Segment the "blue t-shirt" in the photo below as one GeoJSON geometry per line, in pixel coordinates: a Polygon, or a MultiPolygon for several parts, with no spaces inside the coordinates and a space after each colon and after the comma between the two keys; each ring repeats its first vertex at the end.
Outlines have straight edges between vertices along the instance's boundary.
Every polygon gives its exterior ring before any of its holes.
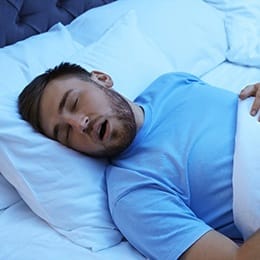
{"type": "Polygon", "coordinates": [[[234,224],[232,209],[232,170],[236,123],[237,106],[238,98],[236,94],[228,91],[210,86],[194,76],[184,73],[170,73],[159,77],[134,101],[144,109],[145,115],[144,123],[132,143],[107,169],[107,184],[110,210],[114,221],[128,241],[142,253],[151,259],[176,259],[196,241],[209,230],[214,229],[233,239],[242,239],[234,224]]]}

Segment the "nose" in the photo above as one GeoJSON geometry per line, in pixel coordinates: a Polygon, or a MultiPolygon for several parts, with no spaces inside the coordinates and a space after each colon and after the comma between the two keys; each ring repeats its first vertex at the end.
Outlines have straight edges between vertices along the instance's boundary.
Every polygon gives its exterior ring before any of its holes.
{"type": "Polygon", "coordinates": [[[69,115],[68,115],[64,118],[66,123],[70,125],[70,126],[76,130],[81,131],[79,132],[84,132],[87,128],[89,123],[89,119],[88,117],[84,115],[71,114],[69,115]]]}

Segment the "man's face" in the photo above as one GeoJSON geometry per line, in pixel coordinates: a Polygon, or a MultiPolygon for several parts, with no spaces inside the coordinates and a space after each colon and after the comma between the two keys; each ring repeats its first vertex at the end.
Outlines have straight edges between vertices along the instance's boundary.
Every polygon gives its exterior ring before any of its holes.
{"type": "Polygon", "coordinates": [[[134,116],[130,106],[126,100],[117,93],[112,90],[108,89],[102,81],[97,83],[84,81],[75,77],[63,77],[49,82],[46,87],[42,96],[40,104],[40,120],[44,133],[49,137],[58,141],[63,144],[76,150],[92,156],[103,157],[111,157],[116,155],[123,151],[132,141],[136,133],[136,125],[134,116]]]}

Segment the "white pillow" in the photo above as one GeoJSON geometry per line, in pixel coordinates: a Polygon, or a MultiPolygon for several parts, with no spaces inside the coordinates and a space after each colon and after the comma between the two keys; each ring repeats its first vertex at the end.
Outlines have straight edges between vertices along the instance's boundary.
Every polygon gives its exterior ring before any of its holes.
{"type": "MultiPolygon", "coordinates": [[[[120,242],[122,237],[113,224],[108,209],[104,176],[106,162],[90,158],[67,148],[33,131],[25,121],[21,120],[17,112],[16,93],[0,93],[0,169],[8,181],[14,185],[31,209],[59,232],[79,245],[96,250],[100,250],[120,242]]],[[[132,97],[141,91],[149,82],[162,73],[172,70],[172,66],[156,46],[144,37],[138,30],[134,14],[132,13],[121,19],[95,44],[77,52],[69,61],[81,60],[83,63],[91,57],[91,67],[109,70],[116,79],[118,87],[122,83],[122,90],[132,97]],[[126,47],[128,51],[127,60],[124,51],[126,47]],[[134,89],[125,89],[126,85],[134,89]],[[117,48],[122,45],[122,50],[117,48]]],[[[7,85],[10,79],[7,75],[5,79],[7,85]]],[[[26,79],[17,78],[20,82],[26,79]]],[[[41,64],[41,56],[37,59],[41,64]]],[[[4,63],[0,62],[0,70],[4,63]]],[[[20,66],[19,61],[15,66],[20,66]]]]}
{"type": "Polygon", "coordinates": [[[244,65],[260,67],[260,25],[259,21],[260,13],[260,0],[245,1],[247,0],[241,0],[239,1],[233,1],[237,3],[235,10],[230,10],[227,14],[225,20],[228,41],[229,47],[227,54],[227,59],[232,62],[244,65]]]}
{"type": "Polygon", "coordinates": [[[188,72],[195,74],[199,76],[215,67],[225,60],[227,45],[223,14],[215,8],[206,3],[201,0],[184,0],[180,1],[172,0],[165,0],[161,1],[155,0],[120,0],[88,11],[73,21],[68,27],[74,38],[84,45],[89,44],[98,39],[101,34],[119,17],[132,9],[136,11],[140,27],[144,33],[152,39],[167,56],[176,70],[188,72]]]}
{"type": "Polygon", "coordinates": [[[120,21],[120,25],[115,25],[111,28],[96,42],[86,47],[70,58],[69,62],[77,63],[89,70],[100,70],[109,74],[112,78],[114,82],[114,89],[125,96],[132,100],[138,95],[154,80],[161,75],[165,73],[174,71],[174,68],[165,56],[154,42],[143,34],[138,27],[136,13],[133,9],[129,13],[122,17],[120,21]]]}
{"type": "Polygon", "coordinates": [[[235,0],[203,0],[213,5],[217,8],[225,12],[225,23],[227,35],[228,45],[229,46],[226,57],[229,61],[240,64],[245,65],[251,66],[260,67],[260,44],[259,40],[260,36],[260,25],[259,21],[260,13],[260,0],[235,0]]]}
{"type": "MultiPolygon", "coordinates": [[[[1,95],[9,94],[13,93],[17,95],[29,79],[40,72],[47,66],[52,66],[58,62],[59,62],[67,55],[71,55],[83,47],[80,44],[72,40],[70,33],[67,30],[62,24],[57,24],[52,27],[48,33],[46,33],[34,36],[24,41],[21,41],[13,45],[0,49],[0,61],[1,75],[0,79],[1,91],[1,95]],[[62,43],[63,48],[59,48],[62,43]]],[[[0,200],[0,209],[6,208],[15,203],[21,199],[15,189],[8,183],[4,177],[0,173],[0,191],[1,195],[0,200]]],[[[3,116],[3,111],[1,111],[1,115],[3,116]]]]}
{"type": "Polygon", "coordinates": [[[0,98],[0,148],[0,171],[4,176],[17,190],[34,212],[44,219],[55,229],[76,243],[94,250],[102,249],[115,244],[121,240],[121,234],[115,229],[107,208],[103,173],[106,162],[89,159],[54,142],[35,132],[25,121],[21,120],[17,110],[17,96],[26,84],[34,77],[48,68],[58,64],[83,48],[77,42],[73,41],[65,26],[57,25],[49,32],[35,36],[26,40],[0,50],[0,68],[1,74],[0,83],[1,87],[0,98]]]}
{"type": "Polygon", "coordinates": [[[0,50],[0,55],[1,77],[0,76],[1,91],[7,90],[8,94],[11,91],[18,94],[21,90],[32,78],[41,73],[47,68],[55,65],[82,48],[82,45],[72,39],[72,38],[66,27],[59,23],[51,28],[48,32],[33,36],[23,41],[17,42],[16,44],[5,47],[0,50]]]}
{"type": "MultiPolygon", "coordinates": [[[[70,55],[82,48],[80,44],[72,40],[70,33],[67,30],[62,24],[56,24],[51,28],[49,32],[29,38],[25,41],[21,41],[11,46],[0,49],[0,59],[1,75],[0,79],[1,91],[1,95],[6,95],[3,93],[19,93],[20,91],[30,78],[43,70],[47,66],[52,66],[63,59],[62,58],[69,54],[70,55]],[[63,44],[63,48],[59,48],[61,44],[63,44]]],[[[15,190],[4,178],[0,173],[0,191],[1,195],[0,200],[0,209],[6,208],[21,199],[17,192],[15,190]]]]}

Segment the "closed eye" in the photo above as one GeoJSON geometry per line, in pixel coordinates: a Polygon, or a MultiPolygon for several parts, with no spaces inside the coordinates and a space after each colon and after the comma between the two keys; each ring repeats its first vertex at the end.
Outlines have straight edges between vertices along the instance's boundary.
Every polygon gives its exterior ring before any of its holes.
{"type": "Polygon", "coordinates": [[[70,125],[68,125],[66,131],[66,137],[65,141],[67,145],[68,145],[70,137],[70,133],[72,128],[70,125]]]}
{"type": "Polygon", "coordinates": [[[78,101],[79,100],[77,97],[71,108],[71,112],[75,111],[77,107],[78,101]]]}

